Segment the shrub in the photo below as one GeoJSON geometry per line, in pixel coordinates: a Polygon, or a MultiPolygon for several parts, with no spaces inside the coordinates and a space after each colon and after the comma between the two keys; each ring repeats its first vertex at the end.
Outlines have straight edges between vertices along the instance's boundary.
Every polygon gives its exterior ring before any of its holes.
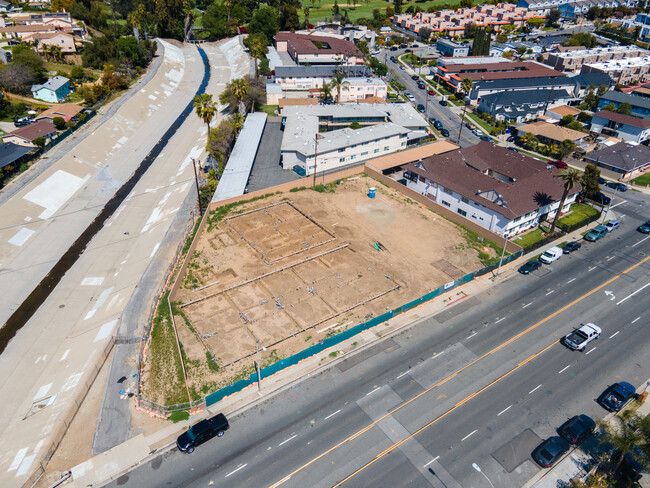
{"type": "Polygon", "coordinates": [[[175,423],[189,419],[189,412],[185,411],[175,411],[170,415],[169,420],[170,420],[175,423]]]}

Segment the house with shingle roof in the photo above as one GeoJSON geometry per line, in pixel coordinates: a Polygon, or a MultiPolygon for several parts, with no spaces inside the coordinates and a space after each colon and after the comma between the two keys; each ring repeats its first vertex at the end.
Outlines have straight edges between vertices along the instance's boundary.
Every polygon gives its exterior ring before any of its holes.
{"type": "Polygon", "coordinates": [[[10,142],[21,146],[30,147],[36,147],[35,140],[42,137],[46,140],[46,143],[57,135],[57,131],[53,123],[47,120],[39,120],[29,125],[17,129],[3,136],[3,142],[8,143],[10,142]]]}
{"type": "Polygon", "coordinates": [[[31,90],[33,97],[37,99],[53,103],[60,103],[71,91],[70,80],[67,78],[59,75],[49,79],[45,84],[39,85],[32,85],[31,90]]]}
{"type": "Polygon", "coordinates": [[[63,118],[67,123],[71,120],[75,120],[79,113],[84,110],[84,107],[75,103],[65,103],[52,106],[50,109],[46,110],[36,117],[36,120],[46,119],[52,122],[54,118],[59,117],[63,118]]]}
{"type": "MultiPolygon", "coordinates": [[[[563,183],[557,176],[558,170],[542,161],[484,141],[476,145],[429,157],[403,167],[407,181],[407,186],[479,225],[505,237],[510,237],[537,226],[541,222],[553,218],[558,210],[563,191],[563,183]]],[[[561,212],[567,212],[581,189],[578,184],[567,197],[561,212]]]]}
{"type": "Polygon", "coordinates": [[[650,148],[644,145],[632,144],[624,142],[620,142],[615,144],[590,153],[585,156],[585,160],[595,165],[618,173],[625,179],[634,177],[650,168],[650,148]]]}
{"type": "Polygon", "coordinates": [[[611,136],[629,142],[642,143],[650,138],[650,120],[638,117],[618,113],[607,110],[603,110],[594,114],[591,124],[591,132],[599,133],[607,136],[611,136]]]}
{"type": "Polygon", "coordinates": [[[308,34],[298,34],[290,32],[278,32],[275,37],[275,46],[278,53],[284,52],[288,53],[295,62],[299,64],[309,63],[311,65],[355,65],[364,63],[363,54],[356,46],[353,42],[343,39],[332,37],[308,34]]]}

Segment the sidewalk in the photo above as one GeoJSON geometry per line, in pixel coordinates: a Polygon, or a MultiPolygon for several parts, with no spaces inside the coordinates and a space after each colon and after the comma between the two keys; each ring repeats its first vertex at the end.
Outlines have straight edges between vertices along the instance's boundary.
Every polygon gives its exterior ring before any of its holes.
{"type": "MultiPolygon", "coordinates": [[[[579,448],[575,448],[568,453],[560,462],[551,468],[546,470],[542,470],[527,483],[522,488],[556,488],[560,486],[568,485],[571,479],[580,476],[583,480],[587,473],[582,466],[589,466],[593,458],[586,454],[579,448]]],[[[646,400],[636,411],[640,416],[646,416],[650,414],[650,401],[646,400]]],[[[637,393],[640,394],[645,391],[650,391],[650,379],[637,389],[637,393]]],[[[609,422],[617,415],[614,413],[610,413],[602,420],[609,422]]],[[[591,444],[597,445],[598,441],[595,438],[591,444]]]]}
{"type": "Polygon", "coordinates": [[[492,287],[496,281],[501,281],[513,275],[522,263],[534,255],[539,254],[565,240],[580,239],[580,229],[536,250],[528,256],[503,266],[498,276],[494,274],[487,274],[434,299],[359,334],[342,343],[304,360],[299,364],[285,369],[270,377],[262,378],[262,395],[258,394],[258,386],[254,384],[208,408],[201,411],[186,421],[168,425],[159,431],[148,436],[137,436],[71,469],[73,487],[101,486],[117,478],[139,465],[147,462],[160,453],[173,447],[177,437],[191,425],[199,420],[221,412],[233,417],[261,401],[286,390],[308,377],[334,365],[338,362],[347,359],[349,355],[361,352],[376,343],[391,337],[406,328],[417,324],[421,321],[428,318],[492,287]],[[335,359],[329,356],[331,351],[339,351],[335,359]]]}

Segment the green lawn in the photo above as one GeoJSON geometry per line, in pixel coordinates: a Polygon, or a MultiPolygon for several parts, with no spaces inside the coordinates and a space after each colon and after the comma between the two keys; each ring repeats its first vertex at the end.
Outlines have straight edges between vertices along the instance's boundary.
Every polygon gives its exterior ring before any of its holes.
{"type": "Polygon", "coordinates": [[[633,183],[638,185],[641,186],[646,186],[650,185],[650,173],[646,173],[632,180],[633,183]]]}
{"type": "Polygon", "coordinates": [[[263,105],[259,107],[259,111],[265,112],[269,116],[276,116],[275,110],[279,109],[278,108],[278,105],[263,105]]]}
{"type": "Polygon", "coordinates": [[[598,214],[598,211],[591,206],[586,204],[576,203],[571,205],[571,209],[572,213],[568,215],[562,217],[558,220],[558,224],[569,226],[573,225],[589,218],[598,214]]]}
{"type": "Polygon", "coordinates": [[[470,112],[467,112],[466,115],[468,117],[476,124],[478,125],[486,131],[488,135],[490,135],[492,130],[493,130],[497,127],[495,127],[489,124],[483,120],[481,118],[470,112]]]}
{"type": "Polygon", "coordinates": [[[524,248],[530,247],[532,245],[538,242],[546,237],[543,233],[542,229],[537,228],[525,234],[514,239],[513,242],[518,245],[524,248]]]}
{"type": "MultiPolygon", "coordinates": [[[[344,11],[346,10],[351,21],[361,18],[373,18],[373,10],[378,9],[385,12],[385,7],[394,3],[388,3],[384,0],[370,0],[356,1],[356,5],[352,3],[352,0],[342,0],[338,2],[340,15],[344,16],[344,11]]],[[[304,2],[304,8],[310,8],[310,13],[309,17],[310,23],[316,25],[316,21],[331,18],[334,1],[308,0],[304,2]]],[[[449,4],[449,0],[431,0],[420,3],[414,1],[404,2],[402,5],[402,13],[410,6],[419,6],[425,13],[429,6],[449,4]]],[[[304,16],[303,9],[299,7],[298,11],[300,20],[304,20],[304,16]]],[[[484,2],[477,0],[472,0],[475,6],[484,2]]]]}

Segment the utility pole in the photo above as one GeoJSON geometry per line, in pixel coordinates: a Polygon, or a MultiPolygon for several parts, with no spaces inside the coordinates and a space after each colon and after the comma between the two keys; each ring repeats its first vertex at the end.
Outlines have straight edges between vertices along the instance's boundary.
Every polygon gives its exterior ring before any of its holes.
{"type": "MultiPolygon", "coordinates": [[[[199,188],[198,177],[195,160],[194,158],[191,158],[192,160],[195,179],[196,188],[197,192],[197,199],[199,210],[199,214],[202,215],[202,211],[200,197],[200,192],[199,188]]],[[[200,166],[200,162],[199,160],[199,164],[200,166]]]]}

